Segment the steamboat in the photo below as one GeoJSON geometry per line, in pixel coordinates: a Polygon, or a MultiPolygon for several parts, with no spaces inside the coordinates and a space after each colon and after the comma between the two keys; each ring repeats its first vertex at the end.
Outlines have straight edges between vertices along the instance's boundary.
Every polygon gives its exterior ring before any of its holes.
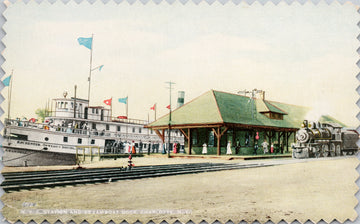
{"type": "MultiPolygon", "coordinates": [[[[153,130],[143,127],[149,122],[145,120],[129,119],[125,116],[111,117],[111,110],[101,106],[89,106],[89,101],[83,99],[72,97],[68,99],[65,93],[62,98],[53,99],[55,106],[49,116],[48,115],[42,123],[36,123],[34,119],[5,119],[4,138],[3,145],[4,153],[2,162],[6,166],[30,166],[53,165],[72,165],[76,164],[76,160],[77,148],[81,147],[90,146],[96,147],[100,154],[115,155],[120,154],[131,153],[130,148],[135,145],[136,153],[153,153],[162,152],[163,146],[161,139],[153,130]]],[[[170,150],[175,143],[179,149],[183,149],[184,139],[180,132],[175,130],[171,132],[170,143],[170,150]]]]}

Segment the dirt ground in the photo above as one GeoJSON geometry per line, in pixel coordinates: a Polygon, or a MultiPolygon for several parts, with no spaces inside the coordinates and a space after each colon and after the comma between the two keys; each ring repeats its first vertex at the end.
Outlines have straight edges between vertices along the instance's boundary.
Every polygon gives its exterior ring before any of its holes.
{"type": "MultiPolygon", "coordinates": [[[[235,224],[242,220],[249,222],[256,220],[263,223],[270,219],[277,224],[282,218],[289,223],[296,219],[302,223],[309,219],[316,223],[322,219],[329,223],[335,219],[342,223],[347,219],[354,220],[357,215],[354,208],[357,203],[357,199],[354,195],[358,189],[355,183],[358,175],[355,169],[359,162],[356,157],[331,160],[312,161],[268,167],[216,172],[123,181],[92,185],[85,185],[73,187],[60,187],[49,189],[14,192],[6,194],[1,198],[5,205],[2,211],[3,216],[12,222],[21,219],[25,224],[32,219],[39,223],[45,219],[51,223],[59,219],[64,222],[72,220],[79,224],[83,219],[93,224],[97,219],[105,223],[112,220],[118,223],[126,219],[130,224],[139,219],[144,224],[151,220],[158,224],[165,219],[170,224],[177,220],[184,222],[191,220],[197,223],[203,220],[211,223],[217,220],[223,223],[231,219],[235,224]],[[35,211],[39,213],[57,212],[57,214],[23,214],[35,211]],[[78,212],[83,214],[69,214],[78,212]]],[[[135,163],[145,164],[146,158],[137,158],[135,163]]],[[[189,158],[188,162],[200,162],[189,158]]]]}

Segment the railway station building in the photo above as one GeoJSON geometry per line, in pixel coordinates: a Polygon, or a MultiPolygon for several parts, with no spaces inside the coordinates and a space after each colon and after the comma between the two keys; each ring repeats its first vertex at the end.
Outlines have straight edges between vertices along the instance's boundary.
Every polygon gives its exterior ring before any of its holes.
{"type": "MultiPolygon", "coordinates": [[[[266,139],[269,145],[273,144],[276,153],[281,153],[288,152],[292,142],[295,142],[296,131],[300,128],[303,121],[311,108],[300,106],[265,100],[265,93],[262,93],[261,97],[247,96],[219,91],[211,90],[198,97],[171,112],[171,121],[168,114],[149,124],[146,127],[153,129],[163,141],[168,134],[168,129],[179,131],[183,134],[185,141],[185,152],[188,154],[201,154],[203,144],[206,143],[207,147],[207,154],[219,155],[225,154],[227,145],[231,144],[232,155],[246,155],[253,154],[255,143],[259,146],[257,151],[257,155],[263,153],[261,145],[266,139]]],[[[336,120],[329,116],[323,116],[321,120],[326,121],[336,122],[336,120]]]]}

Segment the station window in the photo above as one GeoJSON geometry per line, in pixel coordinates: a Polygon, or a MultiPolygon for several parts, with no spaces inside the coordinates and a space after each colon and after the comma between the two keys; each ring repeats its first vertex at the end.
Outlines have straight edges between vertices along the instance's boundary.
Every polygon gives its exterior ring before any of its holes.
{"type": "Polygon", "coordinates": [[[80,138],[78,138],[78,144],[81,144],[82,143],[82,139],[80,138]]]}
{"type": "Polygon", "coordinates": [[[109,124],[106,124],[106,130],[109,130],[109,124]]]}
{"type": "Polygon", "coordinates": [[[98,114],[98,109],[96,109],[96,114],[98,114]]]}
{"type": "Polygon", "coordinates": [[[141,127],[140,129],[139,127],[139,133],[143,132],[142,131],[141,127]]]}
{"type": "Polygon", "coordinates": [[[92,129],[96,129],[96,123],[92,123],[92,129]]]}
{"type": "Polygon", "coordinates": [[[68,142],[68,137],[64,136],[63,138],[63,142],[68,142]]]}
{"type": "Polygon", "coordinates": [[[91,139],[91,144],[95,144],[95,139],[91,139]]]}
{"type": "Polygon", "coordinates": [[[117,131],[120,132],[121,130],[121,126],[117,126],[117,131]]]}
{"type": "Polygon", "coordinates": [[[92,113],[94,114],[95,113],[95,109],[93,107],[92,109],[92,113]]]}
{"type": "Polygon", "coordinates": [[[151,130],[151,134],[153,134],[153,130],[151,130]]]}
{"type": "Polygon", "coordinates": [[[133,127],[132,130],[133,133],[135,133],[135,127],[133,127]]]}

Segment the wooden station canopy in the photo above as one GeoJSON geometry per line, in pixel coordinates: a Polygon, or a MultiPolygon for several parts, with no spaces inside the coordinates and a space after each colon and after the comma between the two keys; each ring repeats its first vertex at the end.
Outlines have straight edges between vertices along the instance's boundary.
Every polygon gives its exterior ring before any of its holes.
{"type": "Polygon", "coordinates": [[[189,151],[191,154],[191,130],[199,128],[207,128],[213,131],[217,141],[217,154],[220,155],[220,141],[222,136],[230,129],[253,130],[260,131],[264,131],[268,137],[272,137],[266,133],[280,132],[285,133],[292,133],[297,131],[300,127],[306,115],[310,110],[310,108],[271,101],[263,99],[253,99],[246,96],[218,91],[210,90],[175,110],[171,114],[171,121],[169,125],[169,114],[168,114],[149,124],[145,127],[153,129],[164,142],[165,136],[165,130],[170,128],[180,130],[188,142],[189,151]]]}

